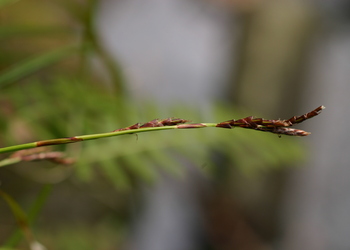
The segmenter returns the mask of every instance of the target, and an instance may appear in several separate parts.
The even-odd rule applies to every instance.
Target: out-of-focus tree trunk
[[[228,61],[222,57],[229,56],[225,47],[232,42],[221,38],[227,38],[223,33],[222,20],[210,18],[220,16],[216,10],[203,8],[206,12],[201,12],[196,4],[202,4],[206,1],[157,0],[150,1],[146,4],[139,0],[119,1],[120,5],[106,1],[101,19],[101,34],[110,50],[122,63],[130,80],[132,95],[138,99],[150,98],[165,105],[173,100],[186,102],[190,101],[199,108],[218,97],[218,90],[223,92],[224,86],[219,83],[218,73],[227,66],[221,63]],[[249,6],[244,4],[246,0],[232,1],[232,6],[237,9],[241,6],[242,39],[234,53],[239,53],[235,78],[231,82],[231,96],[226,96],[241,106],[270,117],[295,114],[300,83],[295,81],[302,75],[302,66],[314,26],[315,17],[312,8],[302,2],[292,0],[284,1],[270,0],[252,1]],[[271,240],[276,236],[277,218],[276,212],[278,198],[281,194],[279,186],[280,178],[269,176],[257,181],[262,189],[256,188],[256,193],[250,193],[255,203],[247,205],[259,208],[259,213],[250,218],[259,224],[256,230],[246,220],[251,214],[242,215],[242,212],[234,202],[227,202],[227,189],[223,186],[215,187],[213,192],[207,196],[208,204],[207,216],[214,215],[207,220],[213,237],[212,242],[216,249],[267,249]],[[173,216],[182,213],[189,215],[199,212],[195,203],[196,187],[179,181],[175,185],[169,180],[155,187],[147,197],[145,212],[137,224],[132,245],[135,249],[196,249],[197,242],[191,229],[199,221]],[[165,240],[170,234],[166,230],[174,231],[178,235],[170,235],[174,239],[182,239],[182,244],[169,246]],[[220,221],[227,223],[224,226],[215,219],[218,214]],[[164,219],[158,217],[164,213],[168,216]],[[173,206],[172,201],[183,206]]]
[[[268,117],[276,117],[286,118],[299,112],[302,104],[302,93],[305,87],[303,79],[305,66],[309,63],[310,49],[316,33],[318,16],[314,8],[303,1],[288,0],[284,1],[276,0],[267,0],[265,1],[256,1],[256,5],[251,5],[239,15],[241,23],[241,34],[236,51],[238,55],[235,72],[233,79],[234,84],[231,85],[230,98],[237,105]],[[280,171],[258,176],[255,180],[263,188],[255,189],[255,193],[250,193],[253,204],[247,204],[251,207],[259,207],[259,211],[246,215],[255,221],[260,237],[267,242],[275,240],[280,236],[280,216],[278,212],[284,195],[283,190],[286,178],[286,172]],[[246,190],[250,188],[251,182],[247,180],[247,187],[241,190]],[[256,245],[254,249],[262,249],[263,245]],[[239,3],[245,1],[235,1]]]
[[[314,9],[303,1],[287,0],[282,1],[278,0],[268,0],[259,2],[255,6],[251,6],[251,10],[246,12],[241,15],[241,24],[242,30],[239,44],[236,50],[238,54],[238,60],[235,72],[232,94],[232,99],[239,105],[259,113],[272,116],[285,114],[289,115],[297,110],[298,103],[303,84],[301,77],[303,74],[303,68],[309,55],[308,51],[311,40],[314,34],[316,17]]]
[[[313,133],[309,140],[310,149],[308,162],[301,169],[297,169],[289,182],[289,191],[286,197],[286,213],[287,217],[285,221],[287,231],[281,249],[293,250],[298,249],[318,250],[337,249],[350,249],[350,239],[349,235],[350,227],[350,200],[349,196],[350,184],[350,168],[349,147],[350,135],[348,131],[348,123],[350,122],[349,101],[350,86],[349,82],[350,76],[350,34],[349,15],[341,15],[341,13],[349,13],[350,8],[344,9],[346,1],[329,1],[329,5],[333,5],[332,12],[339,8],[334,17],[328,20],[328,29],[321,35],[312,63],[313,69],[309,77],[310,85],[304,90],[307,97],[305,104],[310,105],[324,104],[326,108],[323,115],[316,120],[312,120],[306,124],[307,129],[312,129]]]

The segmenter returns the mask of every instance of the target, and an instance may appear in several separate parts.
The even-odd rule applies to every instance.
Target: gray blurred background
[[[307,123],[304,127],[314,133],[306,140],[308,161],[288,173],[279,209],[274,215],[281,216],[278,237],[272,244],[263,243],[256,248],[248,244],[236,249],[349,249],[350,199],[348,192],[350,188],[350,164],[348,156],[349,144],[346,125],[350,73],[350,4],[346,1],[297,1],[293,0],[219,1],[155,0],[147,1],[130,0],[126,1],[102,1],[98,22],[99,32],[109,51],[120,60],[130,80],[130,91],[135,98],[152,98],[164,104],[175,102],[188,102],[199,107],[223,98],[231,99],[239,105],[271,117],[302,113],[321,104],[327,107],[323,115]],[[176,187],[163,181],[155,192],[148,193],[149,209],[144,213],[132,244],[133,249],[196,249],[194,241],[189,247],[185,242],[194,240],[187,232],[193,219],[186,217],[193,214],[194,198],[188,197],[191,187]],[[181,203],[184,215],[178,215],[180,209],[169,196]],[[176,222],[169,233],[167,223],[172,224],[172,219]],[[163,210],[165,218],[157,217]],[[229,247],[221,249],[235,249]]]
[[[171,108],[175,106],[196,110],[204,121],[216,120],[216,105],[221,104],[229,108],[242,110],[242,114],[274,119],[281,118],[285,119],[308,112],[323,104],[326,108],[322,114],[298,126],[313,133],[308,138],[293,138],[303,152],[304,158],[278,163],[281,168],[268,168],[248,176],[235,168],[228,171],[224,166],[232,166],[225,161],[232,156],[214,150],[206,152],[218,170],[211,176],[202,173],[201,168],[206,168],[169,149],[170,153],[183,168],[184,175],[180,178],[161,169],[159,178],[151,185],[143,183],[137,185],[137,191],[129,195],[109,193],[102,203],[113,209],[107,211],[111,219],[123,207],[120,217],[128,217],[127,226],[122,229],[108,231],[107,239],[119,238],[112,247],[99,246],[94,249],[193,250],[197,249],[240,250],[294,249],[322,250],[331,249],[350,249],[350,195],[350,165],[347,130],[350,84],[350,2],[343,0],[312,0],[306,1],[288,0],[95,0],[93,26],[100,44],[111,59],[117,61],[125,85],[124,94],[137,111],[137,118],[148,119],[145,114],[150,100],[158,109],[157,117],[172,116]],[[73,212],[66,208],[63,214],[58,211],[54,199],[63,200],[67,191],[73,197],[79,197],[82,192],[91,192],[97,197],[98,190],[92,191],[83,184],[76,192],[74,186],[59,184],[43,215],[65,222],[64,214]],[[72,217],[88,221],[92,226],[104,210],[95,204],[81,215],[78,198]],[[92,57],[90,61],[97,76],[105,80],[104,85],[112,89],[114,79],[107,74],[99,61]],[[2,170],[3,188],[7,188],[5,178],[14,178],[9,170]],[[244,150],[251,159],[256,157],[247,145]],[[283,138],[272,142],[283,149]],[[81,203],[89,207],[89,200]],[[52,232],[48,239],[55,238]],[[111,201],[120,198],[119,203]]]

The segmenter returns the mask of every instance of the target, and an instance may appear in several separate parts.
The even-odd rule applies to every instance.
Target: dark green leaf
[[[70,45],[65,47],[37,56],[33,58],[30,58],[19,63],[0,73],[0,88],[8,85],[24,78],[31,74],[36,72],[53,64],[65,58],[71,56],[79,48],[75,45]]]

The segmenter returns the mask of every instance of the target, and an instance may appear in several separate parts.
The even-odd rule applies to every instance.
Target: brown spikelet
[[[123,128],[114,130],[113,132],[129,130],[142,128],[153,127],[172,126],[189,122],[189,120],[182,119],[178,118],[168,118],[166,119],[161,119],[163,120],[155,119],[153,120],[143,124],[137,123],[128,127]]]
[[[281,135],[302,136],[306,136],[310,134],[310,133],[299,129],[287,128],[295,124],[300,123],[317,115],[326,107],[320,106],[312,111],[303,115],[299,116],[294,116],[287,120],[269,120],[261,118],[255,118],[251,116],[244,118],[236,120],[230,120],[223,122],[217,124],[216,127],[227,128],[238,127],[258,130],[260,131],[269,132]]]
[[[47,148],[39,147],[38,148],[26,149],[17,151],[10,155],[9,158],[21,158],[29,155],[36,154],[47,151]]]
[[[75,160],[71,158],[67,158],[63,152],[55,151],[47,151],[47,148],[37,148],[29,149],[17,151],[8,157],[11,158],[20,158],[21,161],[30,161],[45,160],[49,160],[53,162],[65,165],[69,165],[74,163],[76,161]]]
[[[217,127],[227,127],[228,124],[232,127],[252,128],[255,128],[259,126],[274,127],[287,127],[292,125],[291,123],[285,120],[268,120],[261,118],[255,118],[251,116],[237,120],[231,120],[219,123]]]
[[[260,128],[256,128],[256,130],[267,132],[269,132],[280,135],[298,136],[306,136],[312,134],[309,132],[307,132],[303,130],[293,128],[285,127],[258,127]]]
[[[298,117],[294,116],[286,121],[290,122],[291,124],[295,124],[300,123],[315,116],[316,116],[321,113],[322,110],[326,108],[323,106],[319,106],[319,107],[312,111],[303,115],[299,116]]]
[[[160,124],[161,123],[165,126],[170,126],[186,123],[191,121],[183,119],[177,118],[166,118],[168,119],[160,120]]]
[[[122,131],[135,129],[139,129],[140,127],[140,123],[137,123],[128,127],[117,129],[111,132],[113,132]]]
[[[152,127],[156,127],[165,126],[157,119],[155,119],[151,121],[143,124],[139,127],[141,128]]]

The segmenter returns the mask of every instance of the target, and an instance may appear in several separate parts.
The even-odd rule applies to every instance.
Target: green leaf
[[[38,216],[47,199],[51,193],[52,189],[52,185],[49,185],[49,184],[44,186],[31,206],[29,211],[28,214],[28,224],[33,222]],[[13,235],[6,241],[5,246],[8,247],[12,247],[16,246],[19,242],[21,240],[22,236],[19,230],[18,230],[13,233]]]
[[[46,53],[23,61],[18,64],[13,66],[6,70],[0,73],[0,88],[8,85],[24,78],[31,74],[36,72],[57,62],[65,58],[71,56],[79,48],[75,45],[68,45],[68,46],[52,51]]]
[[[30,242],[32,241],[32,234],[29,225],[29,221],[27,216],[18,203],[8,194],[2,190],[0,190],[0,195],[8,205],[10,207],[11,211],[15,218],[18,224],[18,225],[22,232],[26,237],[29,243]]]
[[[27,226],[28,228],[28,220],[26,215],[19,205],[11,196],[4,192],[5,191],[0,190],[0,196],[3,198],[10,208],[13,214],[16,219],[22,226]]]

